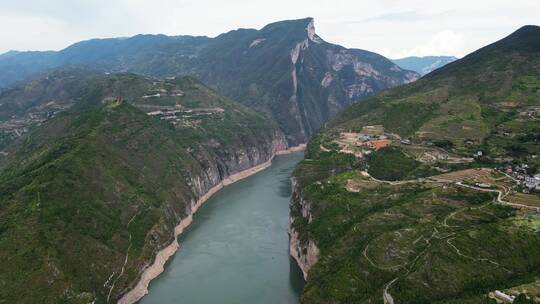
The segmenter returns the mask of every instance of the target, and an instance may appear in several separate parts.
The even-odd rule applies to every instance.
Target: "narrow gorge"
[[[285,155],[278,155],[267,168],[266,163],[248,173],[254,173],[259,170],[266,169],[235,183],[216,193],[199,210],[193,217],[189,216],[185,221],[192,224],[187,228],[183,225],[179,226],[183,231],[179,238],[181,248],[167,264],[165,271],[150,284],[148,295],[142,298],[141,303],[145,304],[182,302],[189,303],[286,303],[297,304],[303,285],[302,272],[289,257],[287,226],[288,203],[291,191],[289,180],[291,171],[302,157],[303,153],[292,153]],[[128,294],[119,303],[132,303],[136,298]],[[173,250],[179,246],[174,240]]]
[[[140,278],[135,286],[129,291],[122,296],[118,302],[120,304],[131,304],[137,302],[148,293],[148,287],[151,281],[161,274],[164,270],[165,264],[169,259],[179,248],[178,238],[183,232],[192,222],[195,214],[212,196],[225,187],[268,168],[272,165],[272,161],[276,155],[284,155],[303,150],[305,146],[301,145],[289,148],[282,134],[276,133],[277,136],[272,140],[269,151],[261,150],[256,147],[248,147],[249,152],[241,151],[220,167],[217,162],[201,175],[193,177],[190,183],[194,187],[193,191],[199,196],[191,201],[185,216],[174,229],[173,240],[168,244],[161,244],[156,247],[156,252],[154,261],[142,267]],[[231,172],[227,175],[221,175],[222,171]]]

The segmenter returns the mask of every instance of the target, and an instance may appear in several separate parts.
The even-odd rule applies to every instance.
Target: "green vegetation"
[[[437,174],[437,171],[404,154],[399,148],[391,146],[389,147],[383,148],[367,157],[369,168],[368,172],[375,178],[383,180],[401,180],[418,178]]]
[[[307,18],[296,20],[288,20],[269,24],[259,30],[251,29],[241,29],[222,34],[214,38],[185,36],[139,35],[125,39],[103,39],[80,42],[58,52],[14,53],[0,56],[0,87],[11,84],[16,80],[23,79],[34,73],[67,65],[78,65],[89,66],[98,71],[126,71],[161,78],[183,75],[191,75],[218,89],[226,96],[270,115],[287,135],[291,146],[303,143],[341,109],[359,100],[385,89],[416,79],[419,75],[414,72],[401,69],[386,58],[371,52],[355,49],[349,49],[329,43],[317,37],[315,42],[308,39],[307,27],[314,19]],[[291,61],[291,51],[300,45],[306,45],[300,49],[296,67]],[[333,79],[322,87],[321,83],[329,74]],[[359,64],[368,68],[360,73],[354,69]],[[345,64],[337,70],[333,67],[339,61]],[[350,62],[339,59],[345,55]],[[296,70],[294,82],[291,73]],[[366,87],[361,90],[357,89],[360,85]]]
[[[430,141],[434,143],[444,143],[463,155],[469,155],[479,149],[484,149],[492,159],[511,156],[522,161],[526,160],[525,154],[537,152],[538,142],[534,128],[538,128],[538,117],[533,114],[540,105],[540,61],[539,28],[535,26],[524,27],[508,37],[444,67],[411,84],[394,89],[352,106],[342,113],[331,123],[331,127],[346,130],[357,130],[367,125],[383,125],[387,132],[410,138],[414,141]],[[511,142],[515,144],[517,138],[525,140],[520,145],[512,147]]]
[[[360,168],[362,165],[353,155],[340,153],[334,151],[330,152],[325,152],[320,150],[319,145],[323,139],[320,137],[315,137],[308,145],[306,152],[306,159],[302,161],[302,166],[298,166],[295,171],[294,175],[299,178],[302,184],[309,184],[319,180],[321,180],[333,175],[356,168]]]
[[[500,163],[529,163],[534,171],[538,163],[538,110],[540,99],[540,27],[523,27],[512,35],[431,73],[417,82],[390,90],[353,106],[341,114],[310,142],[305,160],[293,171],[297,183],[291,206],[292,225],[302,242],[313,241],[320,250],[318,261],[310,270],[301,303],[383,303],[383,297],[392,297],[395,303],[433,303],[437,304],[464,303],[495,303],[487,295],[494,290],[503,290],[536,282],[540,274],[540,236],[533,231],[537,222],[518,217],[518,210],[495,203],[495,194],[467,188],[451,181],[417,180],[412,179],[434,175],[439,171],[490,166]],[[387,136],[394,138],[394,144],[358,159],[349,154],[338,153],[332,143],[343,132],[360,132],[365,126],[383,125]],[[472,153],[483,150],[483,156],[472,159]],[[400,145],[398,136],[412,140]],[[366,167],[371,176],[384,181],[373,180],[363,172]],[[516,302],[528,303],[526,297],[520,296]]]
[[[302,238],[315,240],[321,252],[320,260],[310,272],[301,303],[381,303],[383,288],[395,278],[399,278],[388,291],[398,303],[478,303],[491,291],[519,284],[540,273],[540,238],[525,227],[514,226],[512,219],[514,213],[512,209],[493,204],[493,195],[455,186],[439,184],[428,184],[382,185],[366,188],[358,193],[348,192],[344,186],[349,179],[363,180],[361,176],[347,172],[302,187],[303,198],[312,203],[313,222],[295,221],[295,228],[302,232]],[[303,167],[313,165],[308,162],[301,164],[295,173],[302,180]]]
[[[284,140],[277,127],[262,116],[224,98],[193,79],[185,78],[174,81],[158,82],[130,74],[93,76],[84,79],[86,95],[70,110],[45,123],[15,145],[4,162],[0,178],[0,302],[13,303],[62,303],[106,303],[110,292],[110,303],[114,301],[136,281],[140,270],[152,260],[156,252],[170,242],[174,226],[186,215],[192,202],[221,178],[270,158],[273,140]],[[182,125],[175,126],[164,120],[149,116],[137,108],[143,104],[155,106],[152,100],[139,98],[149,91],[166,87],[186,93],[176,100],[182,104],[185,97],[191,107],[222,107],[224,112],[197,118],[198,123],[192,126]],[[111,96],[124,96],[127,102],[103,101]],[[240,164],[239,158],[247,154],[252,157]],[[129,254],[124,274],[120,275],[127,254]]]

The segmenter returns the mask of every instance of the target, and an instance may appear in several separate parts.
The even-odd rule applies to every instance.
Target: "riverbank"
[[[151,281],[160,275],[164,271],[164,267],[167,261],[177,252],[180,247],[177,239],[183,232],[193,221],[193,216],[202,205],[211,197],[221,189],[238,181],[253,175],[271,166],[273,158],[277,155],[282,155],[305,150],[305,145],[300,145],[281,151],[276,151],[269,160],[263,163],[246,170],[239,172],[228,177],[213,187],[196,201],[191,209],[191,213],[186,217],[175,227],[174,240],[166,247],[158,252],[152,265],[148,266],[144,271],[135,287],[123,296],[118,302],[120,304],[129,304],[136,303],[148,293],[148,287]]]
[[[309,271],[317,262],[319,258],[319,249],[314,241],[309,239],[303,242],[301,240],[299,231],[296,230],[293,225],[296,218],[292,217],[292,210],[289,214],[288,235],[289,233],[289,253],[301,270],[305,281],[307,281]],[[311,203],[305,199],[298,183],[296,179],[292,176],[291,181],[291,185],[292,191],[290,201],[291,210],[294,208],[298,211],[298,216],[310,223],[312,219],[311,208]]]
[[[284,155],[292,153],[304,151],[306,149],[307,145],[308,144],[300,144],[300,145],[292,147],[289,148],[285,150],[279,151],[276,152],[275,155]]]

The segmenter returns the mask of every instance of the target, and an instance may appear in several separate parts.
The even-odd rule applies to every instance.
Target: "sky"
[[[274,21],[314,17],[317,32],[324,40],[351,48],[361,48],[379,53],[390,58],[399,58],[408,56],[449,55],[461,57],[485,45],[500,39],[526,24],[540,25],[540,0],[379,0],[227,0],[6,0],[0,0],[0,54],[10,50],[59,50],[78,41],[94,38],[125,37],[138,34],[197,35],[215,36],[221,33],[240,28],[260,28]]]

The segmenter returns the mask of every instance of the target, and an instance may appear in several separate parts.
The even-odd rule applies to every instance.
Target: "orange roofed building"
[[[391,144],[392,141],[387,139],[384,139],[380,140],[374,140],[366,142],[365,144],[370,147],[376,150],[378,150]]]

